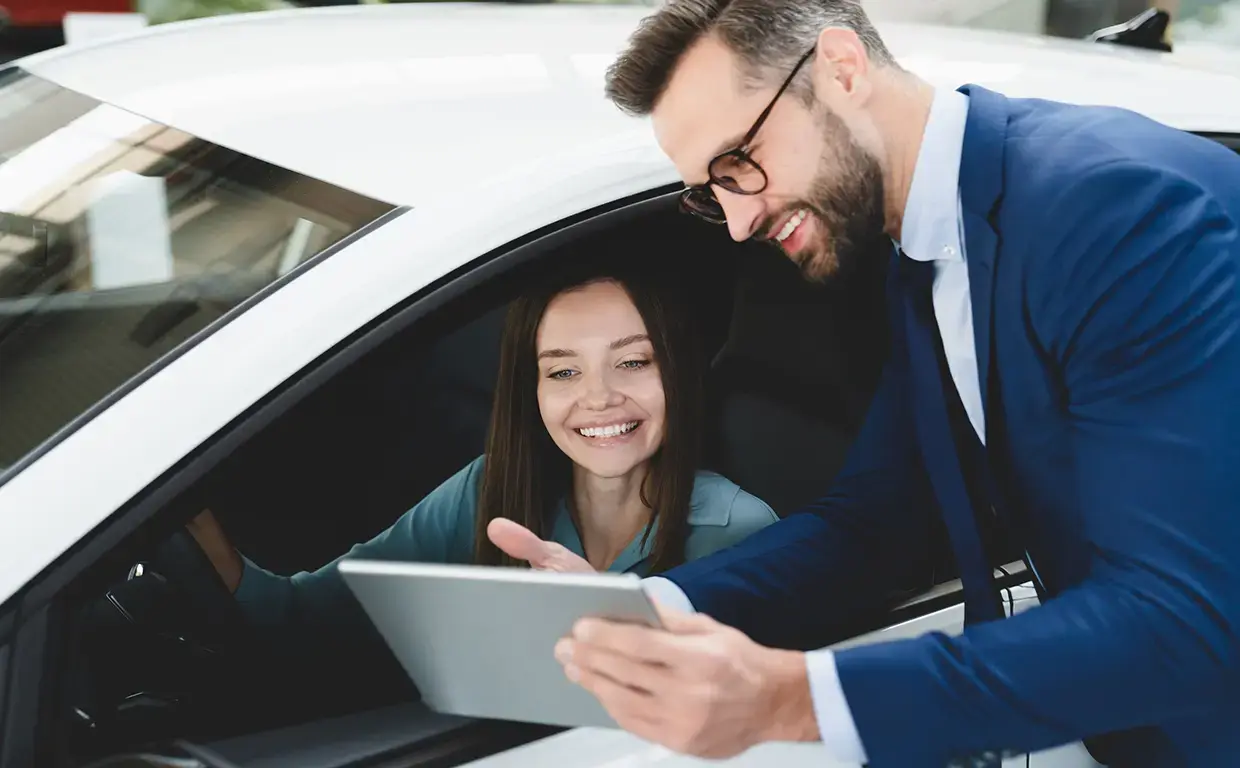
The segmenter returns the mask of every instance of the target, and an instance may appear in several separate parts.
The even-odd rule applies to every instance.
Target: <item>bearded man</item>
[[[685,179],[684,210],[728,227],[734,239],[762,238],[783,250],[810,279],[827,279],[856,259],[888,258],[892,348],[883,379],[845,467],[822,499],[733,547],[646,581],[666,617],[661,630],[584,619],[555,649],[569,677],[591,691],[622,726],[638,736],[696,756],[726,757],[768,740],[822,741],[833,757],[881,768],[996,763],[1003,752],[1027,753],[1083,739],[1098,759],[1115,766],[1235,765],[1240,746],[1240,483],[1240,158],[1220,145],[1119,109],[1010,98],[974,85],[939,90],[898,66],[856,0],[670,0],[641,25],[608,74],[607,95],[626,112],[650,117],[658,143]],[[847,619],[875,611],[895,583],[930,560],[928,530],[937,515],[946,525],[965,594],[966,626],[961,636],[930,635],[833,651],[819,648]],[[1040,607],[1006,618],[994,585],[983,532],[1000,527],[1018,540],[1041,597]],[[581,566],[543,542],[514,540],[507,544],[537,567],[574,571]]]

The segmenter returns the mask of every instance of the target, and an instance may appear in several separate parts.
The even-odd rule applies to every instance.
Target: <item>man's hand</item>
[[[635,735],[678,752],[714,759],[729,758],[765,741],[815,741],[820,739],[811,701],[804,654],[761,647],[740,632],[703,615],[691,615],[660,609],[665,630],[584,618],[574,628],[571,636],[557,643],[556,654],[569,678],[594,694],[620,726]]]
[[[513,558],[526,561],[536,570],[570,573],[584,573],[595,572],[594,568],[584,559],[557,543],[542,540],[527,528],[511,520],[504,518],[496,518],[489,523],[487,530],[488,537],[493,544]]]

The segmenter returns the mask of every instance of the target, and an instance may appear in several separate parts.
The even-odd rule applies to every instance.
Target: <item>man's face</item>
[[[757,237],[777,245],[811,279],[822,280],[884,243],[883,170],[875,152],[862,146],[848,122],[821,98],[808,106],[801,96],[786,92],[777,102],[750,145],[750,156],[766,172],[767,188],[757,195],[738,195],[716,185],[711,188],[724,209],[731,234],[737,241]],[[688,50],[651,115],[658,141],[688,185],[707,182],[709,164],[714,157],[737,146],[781,85],[778,81],[756,91],[744,87],[735,55],[716,39],[707,37]],[[834,100],[844,109],[850,108],[846,94]],[[818,66],[814,57],[803,66]]]

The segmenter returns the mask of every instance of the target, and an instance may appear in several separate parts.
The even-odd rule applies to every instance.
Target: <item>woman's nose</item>
[[[617,390],[607,375],[585,375],[584,388],[580,403],[583,408],[590,410],[604,410],[608,408],[617,406],[623,403],[623,394]]]

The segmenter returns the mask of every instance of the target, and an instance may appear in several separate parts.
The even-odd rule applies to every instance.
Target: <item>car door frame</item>
[[[0,543],[21,543],[0,557],[0,607],[94,528],[184,459],[211,436],[295,376],[297,372],[380,318],[499,256],[637,200],[671,193],[679,184],[672,169],[654,147],[643,144],[618,149],[585,164],[516,184],[510,179],[477,185],[468,196],[450,195],[417,208],[401,207],[380,225],[347,239],[328,257],[287,275],[273,288],[188,341],[164,362],[150,367],[113,396],[61,430],[27,458],[0,476]],[[176,406],[196,393],[212,396],[190,412]],[[479,223],[478,194],[495,208]],[[228,379],[229,370],[244,369],[244,380]],[[88,482],[80,482],[82,467],[90,467]],[[38,516],[20,512],[34,509],[45,511]]]
[[[10,631],[0,635],[0,647],[11,647],[5,710],[0,726],[0,768],[29,766],[38,753],[39,724],[52,714],[30,703],[48,699],[40,695],[51,660],[45,652],[50,638],[56,637],[55,597],[76,578],[135,531],[249,437],[372,348],[469,290],[594,228],[614,226],[677,193],[678,185],[666,183],[651,187],[638,178],[638,192],[582,210],[589,196],[566,202],[574,210],[530,232],[527,223],[499,246],[472,259],[444,252],[412,266],[393,263],[405,253],[400,244],[424,228],[411,209],[400,209],[382,223],[341,244],[338,252],[279,287],[190,341],[177,355],[147,370],[142,376],[30,459],[0,490],[0,542],[6,532],[20,532],[15,512],[39,507],[41,484],[58,512],[74,508],[65,499],[86,500],[85,483],[49,483],[61,468],[89,457],[108,458],[112,438],[127,431],[133,440],[150,433],[169,447],[171,455],[150,456],[119,483],[116,473],[95,472],[94,507],[34,530],[22,548],[42,548],[48,560],[0,605],[0,616],[10,617]],[[255,362],[275,352],[272,342],[244,344],[248,333],[278,336],[287,349],[292,326],[306,317],[290,309],[300,303],[313,307],[320,323],[301,328],[301,341],[275,366],[230,390],[217,402],[195,410],[179,437],[179,451],[161,431],[173,412],[136,419],[136,409],[153,401],[168,403],[170,395],[238,353]],[[383,287],[383,296],[372,290],[361,308],[342,302],[327,308],[321,302],[342,286]],[[386,267],[350,275],[350,266],[376,266]],[[555,214],[555,207],[546,206],[543,215]],[[98,496],[115,500],[107,508]]]

